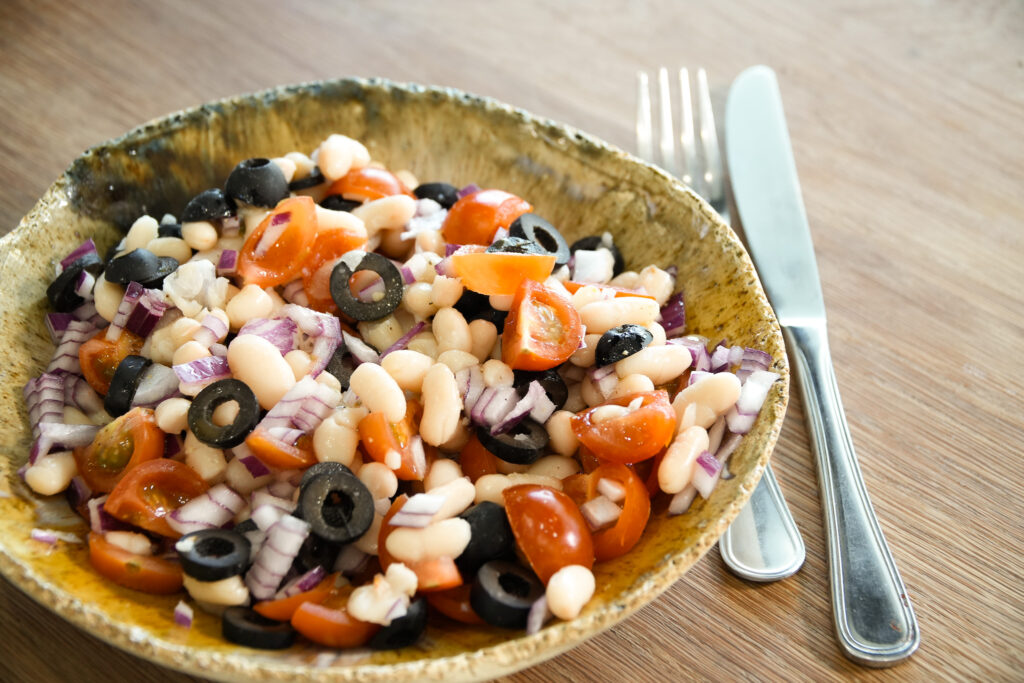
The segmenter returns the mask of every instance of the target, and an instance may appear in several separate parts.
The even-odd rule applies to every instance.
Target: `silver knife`
[[[816,456],[828,544],[831,593],[837,637],[845,655],[863,665],[885,668],[913,654],[920,642],[919,628],[901,579],[872,508],[856,458],[840,399],[828,346],[825,311],[815,257],[776,77],[771,68],[756,65],[740,74],[729,91],[725,120],[726,148],[733,191],[750,252],[783,330],[804,398],[811,443]]]

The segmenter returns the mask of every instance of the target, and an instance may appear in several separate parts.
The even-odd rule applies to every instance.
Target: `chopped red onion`
[[[132,406],[155,406],[164,400],[179,395],[179,382],[177,374],[169,367],[158,363],[152,363],[142,374],[136,391],[131,403]]]
[[[479,365],[474,365],[466,369],[460,371],[460,373],[465,373],[464,378],[465,391],[463,393],[463,399],[464,409],[467,414],[470,414],[487,387],[484,380],[482,372]],[[464,385],[460,380],[460,387]]]
[[[95,328],[105,327],[108,323],[96,310],[94,301],[88,300],[70,312],[75,318],[75,319],[90,323]]]
[[[271,473],[269,468],[255,455],[249,455],[240,458],[240,461],[254,478],[268,475]],[[234,448],[237,452],[238,447]]]
[[[286,500],[290,500],[297,487],[287,480],[283,479],[277,479],[268,484],[266,491],[271,495]]]
[[[534,380],[529,383],[527,393],[492,425],[490,431],[492,435],[506,433],[528,416],[532,416],[535,411],[544,419],[533,418],[543,424],[554,411],[554,405],[548,397],[540,382]]]
[[[313,568],[289,581],[274,595],[274,599],[281,599],[290,597],[310,590],[320,584],[326,576],[326,572],[323,566],[318,565]]]
[[[607,478],[602,478],[598,480],[596,488],[599,493],[614,503],[618,503],[625,499],[626,494],[626,490],[618,481]]]
[[[741,381],[745,381],[748,376],[753,372],[757,370],[769,371],[772,363],[772,357],[767,353],[758,349],[748,348],[743,349],[743,356],[736,374]]]
[[[342,331],[342,337],[346,346],[354,359],[356,365],[364,362],[379,363],[380,357],[377,351],[357,337],[346,332]]]
[[[57,543],[58,539],[55,533],[51,530],[46,530],[38,528],[33,528],[30,532],[30,538],[37,541],[51,545],[55,545]]]
[[[691,484],[686,487],[680,492],[674,495],[670,501],[667,512],[671,516],[681,514],[687,511],[691,505],[697,494],[696,488]]]
[[[265,600],[273,597],[310,531],[310,524],[287,514],[270,528],[250,570],[246,573],[245,582],[255,600]]]
[[[125,530],[131,527],[127,524],[122,522],[105,511],[104,504],[109,496],[104,495],[99,497],[90,499],[87,504],[90,526],[91,530],[100,534],[110,531]]]
[[[404,284],[413,284],[416,280],[415,275],[409,267],[403,264],[399,264],[399,270],[402,276]]]
[[[60,261],[60,269],[61,271],[79,259],[91,253],[98,254],[97,248],[91,237],[76,248]]]
[[[191,395],[197,393],[204,387],[217,380],[229,378],[231,374],[226,357],[208,356],[184,364],[174,365],[173,369],[180,383],[179,388],[182,393]]]
[[[743,435],[739,434],[729,433],[723,440],[715,455],[716,459],[725,465],[730,457],[739,445],[742,440]]]
[[[93,298],[93,289],[96,281],[94,276],[89,272],[84,270],[79,273],[74,289],[74,293],[86,300]]]
[[[711,354],[710,361],[711,366],[710,370],[715,373],[728,370],[730,366],[731,353],[731,349],[723,342],[716,347]]]
[[[383,358],[391,352],[405,349],[414,337],[422,332],[427,326],[426,321],[420,321],[411,327],[409,331],[407,332],[395,342],[381,353],[379,358]]]
[[[254,256],[258,258],[264,256],[267,252],[273,246],[288,227],[291,219],[291,212],[286,211],[272,215],[269,225],[268,225],[256,246],[254,252]]]
[[[173,618],[175,624],[187,628],[191,628],[194,618],[194,612],[192,607],[188,605],[183,601],[179,601],[174,609]]]
[[[224,338],[228,332],[228,325],[220,318],[212,314],[206,314],[203,319],[200,327],[193,335],[193,340],[208,349],[215,343]]]
[[[127,287],[113,319],[106,333],[106,340],[112,342],[117,341],[128,320],[129,316],[142,295],[145,288],[140,284],[134,281],[129,283]]]
[[[752,371],[742,385],[740,395],[735,405],[726,413],[726,422],[730,431],[739,434],[744,434],[750,431],[773,383],[780,377],[777,373],[760,370]]]
[[[23,390],[23,394],[27,407],[30,420],[30,426],[35,436],[39,437],[39,425],[43,423],[59,422],[63,419],[64,375],[53,373],[45,373],[27,383]]]
[[[603,495],[599,495],[596,497],[587,501],[580,506],[580,511],[593,532],[602,529],[611,525],[618,520],[622,513],[622,508],[608,498]]]
[[[618,377],[615,371],[614,364],[610,364],[602,367],[595,366],[586,370],[589,376],[592,384],[603,400],[607,400],[611,395],[618,383]]]
[[[287,493],[287,497],[275,495],[266,488],[254,490],[250,496],[250,506],[254,511],[264,506],[271,506],[280,510],[286,513],[290,513],[295,510],[297,503],[290,498],[291,492]]]
[[[79,355],[79,350],[82,344],[87,341],[95,334],[96,330],[90,323],[72,319],[67,324],[51,361],[47,368],[47,372],[60,372],[75,375],[81,375],[81,370]]]
[[[713,376],[715,373],[710,372],[706,371],[696,370],[692,370],[687,380],[687,386],[691,386],[706,378]]]
[[[417,434],[410,439],[410,449],[412,454],[414,471],[421,472],[425,472],[427,468],[426,455],[424,444],[421,436]]]
[[[445,243],[445,259],[451,256],[464,246],[464,245],[452,243]]]
[[[282,290],[282,298],[291,304],[308,308],[309,302],[308,296],[305,291],[303,280],[300,278],[287,283]]]
[[[298,331],[297,323],[289,318],[271,319],[257,318],[249,321],[239,330],[238,335],[251,334],[262,337],[272,344],[284,355],[296,348],[296,335]]]
[[[549,609],[546,595],[543,595],[533,603],[528,613],[526,629],[526,634],[531,635],[537,633],[543,626],[548,621],[555,615]]]
[[[267,531],[282,518],[292,510],[287,510],[272,504],[261,504],[260,506],[251,506],[252,512],[250,517],[261,531]]]
[[[682,292],[678,292],[669,298],[665,305],[660,310],[660,322],[665,331],[667,337],[671,338],[679,336],[685,333],[686,327],[686,317],[684,296]]]
[[[64,332],[67,328],[69,323],[76,318],[70,313],[61,313],[53,312],[46,314],[45,319],[47,329],[51,336],[51,340],[55,345],[60,343]]]
[[[223,249],[218,260],[216,271],[218,276],[234,275],[237,271],[238,251],[233,249]]]
[[[705,450],[698,456],[694,470],[692,484],[704,499],[708,499],[718,481],[722,467],[722,464],[712,455]]]
[[[225,484],[218,484],[166,515],[166,522],[176,531],[183,534],[198,530],[221,527],[228,523],[245,506],[245,500]]]
[[[700,371],[711,372],[711,365],[710,356],[706,348],[707,339],[692,335],[668,339],[666,343],[681,345],[686,347],[691,353],[693,360],[693,369]]]
[[[97,425],[67,424],[52,422],[42,422],[38,425],[39,435],[35,441],[30,452],[29,463],[34,465],[39,457],[49,454],[55,450],[66,450],[89,445],[93,440],[99,429]]]
[[[475,183],[471,183],[458,190],[457,195],[460,199],[467,196],[474,194],[481,191],[481,187]]]
[[[174,434],[164,433],[164,453],[163,457],[172,459],[181,454],[183,454],[183,440],[180,434]]]
[[[447,256],[434,265],[435,274],[447,277],[456,277],[451,256]],[[451,247],[457,248],[462,245],[450,245],[446,245],[446,250]]]
[[[444,503],[444,497],[427,493],[414,494],[391,519],[390,523],[395,526],[419,528],[424,528],[430,524],[434,515],[440,510]]]
[[[85,482],[81,476],[77,475],[72,478],[66,492],[66,498],[71,509],[77,509],[81,506],[86,505],[92,494],[91,488]]]
[[[709,453],[715,455],[721,443],[725,430],[725,419],[724,415],[717,418],[708,430],[709,444],[707,449]]]
[[[64,404],[75,406],[91,417],[105,413],[103,405],[103,399],[82,377],[75,375],[65,375],[64,386]]]

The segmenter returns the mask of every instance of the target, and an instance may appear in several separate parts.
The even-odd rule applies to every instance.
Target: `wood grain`
[[[352,2],[59,2],[7,0],[0,9],[0,234],[14,227],[63,168],[82,150],[148,119],[211,99],[290,82],[354,74],[447,85],[501,99],[631,148],[635,71],[663,65],[706,66],[719,105],[732,78],[749,64],[770,63],[779,75],[829,313],[833,359],[866,483],[921,623],[922,647],[908,662],[886,672],[861,669],[838,654],[832,630],[820,504],[799,397],[795,396],[773,463],[808,547],[807,564],[797,576],[774,585],[750,585],[727,574],[715,550],[664,596],[622,625],[553,660],[508,678],[512,681],[735,679],[1020,679],[1024,670],[1023,476],[1018,463],[1024,436],[1024,192],[1024,5],[1011,1],[804,3],[793,0],[707,3],[661,1],[472,3]],[[108,647],[36,605],[0,580],[0,681],[193,681]]]

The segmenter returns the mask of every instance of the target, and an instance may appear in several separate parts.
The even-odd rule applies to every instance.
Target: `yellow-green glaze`
[[[746,252],[734,234],[702,200],[666,174],[594,138],[495,101],[451,90],[373,80],[341,80],[285,87],[222,101],[162,118],[85,152],[51,187],[16,229],[0,241],[0,342],[6,356],[0,367],[0,514],[0,571],[28,594],[87,631],[141,657],[194,674],[225,680],[340,681],[485,679],[522,668],[558,654],[629,616],[671,585],[712,546],[752,492],[777,439],[787,404],[789,372],[780,330]],[[221,184],[233,165],[243,158],[312,150],[327,135],[338,131],[365,142],[373,156],[394,169],[411,168],[419,178],[502,188],[525,197],[570,239],[610,230],[631,266],[677,264],[691,332],[768,351],[782,379],[774,385],[754,427],[730,462],[735,478],[721,482],[709,502],[698,500],[688,514],[670,519],[657,510],[639,546],[626,556],[596,568],[598,593],[579,618],[571,622],[553,622],[534,636],[433,622],[421,646],[390,653],[337,653],[337,659],[317,647],[298,646],[286,652],[266,654],[223,643],[217,620],[201,613],[190,631],[173,625],[172,610],[179,597],[156,597],[128,591],[99,578],[89,566],[85,547],[62,543],[55,550],[28,537],[36,523],[35,508],[14,472],[26,461],[31,439],[21,392],[25,383],[44,369],[53,351],[43,320],[54,261],[91,235],[103,251],[140,213],[178,212],[194,193]]]

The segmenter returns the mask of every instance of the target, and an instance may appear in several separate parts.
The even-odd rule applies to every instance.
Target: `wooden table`
[[[730,81],[747,65],[766,62],[778,71],[821,272],[837,375],[868,489],[920,620],[923,645],[906,664],[876,673],[850,664],[837,650],[832,628],[820,503],[798,392],[772,460],[807,544],[807,563],[797,576],[774,585],[751,585],[728,575],[714,550],[658,601],[610,632],[509,680],[738,679],[1010,679],[1024,677],[1024,622],[1021,446],[1024,435],[1024,5],[990,0],[920,3],[720,2],[442,2],[152,2],[7,0],[0,11],[0,233],[9,230],[80,151],[153,117],[212,99],[289,82],[354,75],[446,85],[498,98],[578,127],[628,149],[633,146],[634,72],[659,66],[707,66],[716,102],[722,103]],[[179,681],[188,679],[125,654],[73,628],[0,580],[0,679],[12,681]]]

